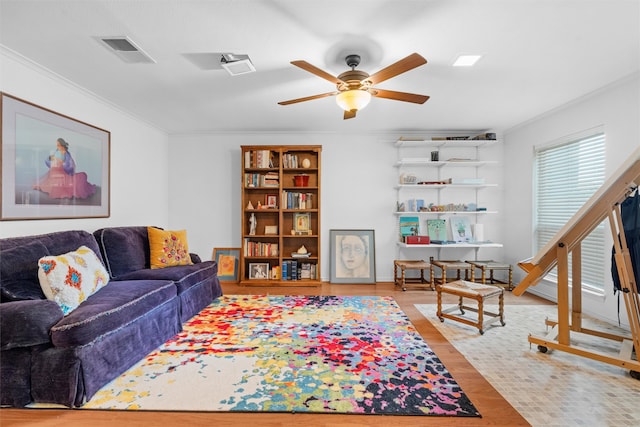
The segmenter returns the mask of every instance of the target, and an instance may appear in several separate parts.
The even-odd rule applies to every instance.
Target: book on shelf
[[[301,266],[300,279],[311,279],[311,264],[309,263],[301,263]]]
[[[299,167],[298,162],[298,155],[294,154],[286,153],[284,154],[283,155],[283,166],[286,168],[297,168]]]
[[[427,225],[427,233],[432,243],[444,241],[447,241],[446,219],[429,219],[426,221]]]
[[[278,243],[258,242],[252,241],[247,238],[244,243],[244,256],[251,257],[274,257],[278,256]]]
[[[270,150],[253,150],[249,151],[245,151],[244,156],[244,168],[269,168],[274,167],[273,158],[272,154]]]
[[[265,174],[255,173],[245,173],[244,178],[245,186],[246,188],[255,187],[279,187],[279,176],[277,172],[269,172]]]
[[[280,270],[281,274],[280,275],[281,280],[289,281],[300,280],[311,280],[317,279],[317,267],[315,263],[306,262],[295,260],[283,260]]]
[[[410,212],[419,212],[425,205],[425,203],[423,199],[410,199],[406,201],[406,210]]]
[[[294,192],[283,190],[282,195],[281,206],[287,209],[312,209],[313,205],[313,194],[311,193]]]
[[[267,173],[261,177],[261,186],[268,187],[278,187],[279,185],[279,176],[278,172],[269,172]]]

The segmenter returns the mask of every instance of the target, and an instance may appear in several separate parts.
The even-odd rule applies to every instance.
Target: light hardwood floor
[[[0,409],[0,426],[109,426],[120,425],[124,427],[173,425],[188,426],[289,426],[293,425],[312,426],[370,426],[378,424],[386,426],[523,426],[530,425],[467,361],[415,308],[414,304],[436,304],[436,295],[434,291],[409,289],[405,293],[390,283],[360,285],[335,285],[325,283],[318,287],[242,287],[231,284],[223,284],[224,294],[321,295],[364,295],[393,296],[421,335],[435,352],[480,412],[483,418],[411,416],[339,415],[252,413],[159,412],[139,411],[112,411],[49,409]],[[517,297],[505,291],[505,304],[550,304],[544,300],[528,294]],[[451,303],[456,300],[444,300]]]

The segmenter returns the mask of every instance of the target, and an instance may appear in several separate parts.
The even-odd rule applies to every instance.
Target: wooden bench
[[[437,300],[437,315],[441,322],[446,318],[476,327],[482,335],[485,327],[499,320],[502,326],[505,326],[504,317],[504,289],[501,287],[471,282],[463,280],[458,280],[452,282],[440,284],[436,284]],[[456,295],[459,299],[457,305],[443,310],[442,307],[442,294]],[[489,312],[484,309],[484,302],[491,297],[498,297],[498,313]],[[476,321],[463,317],[465,310],[476,312],[478,316]],[[477,301],[477,307],[468,306],[464,304],[464,298],[472,299]],[[452,314],[453,312],[459,310],[460,314]]]
[[[430,264],[422,260],[394,260],[394,284],[401,287],[403,291],[407,291],[407,284],[416,285],[418,288],[423,289],[427,288],[431,290],[435,290],[432,283],[431,274],[428,281],[425,277],[425,270],[430,271]],[[406,277],[406,270],[419,270],[420,274],[420,277]],[[398,271],[400,271],[400,275],[398,275]]]
[[[466,262],[472,265],[473,267],[481,270],[481,274],[480,283],[486,284],[488,279],[488,284],[499,284],[504,285],[505,288],[510,291],[513,289],[513,278],[512,265],[491,260],[485,261],[471,261],[467,260]],[[494,271],[501,271],[499,270],[508,271],[508,278],[506,281],[497,279],[494,275]],[[489,276],[487,279],[487,270],[489,272]]]
[[[437,260],[430,256],[431,269],[430,274],[431,274],[431,278],[434,284],[444,284],[451,281],[463,279],[462,273],[464,270],[464,280],[469,280],[474,281],[474,268],[469,264],[464,261],[454,260]],[[455,277],[447,276],[447,270],[452,270],[456,272]],[[435,268],[440,268],[440,277],[436,276]]]

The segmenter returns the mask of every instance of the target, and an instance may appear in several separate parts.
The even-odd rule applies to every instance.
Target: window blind
[[[562,144],[536,149],[535,204],[535,237],[536,251],[542,248],[567,222],[602,185],[605,179],[605,134],[600,132]],[[603,290],[605,270],[604,223],[601,223],[582,243],[582,284]],[[552,280],[558,277],[555,268],[549,275]]]

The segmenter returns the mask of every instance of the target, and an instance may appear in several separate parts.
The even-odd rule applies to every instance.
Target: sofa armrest
[[[53,301],[47,300],[25,300],[21,301],[8,302],[0,304],[0,329],[2,332],[0,335],[0,350],[6,350],[21,347],[27,347],[51,342],[49,332],[52,326],[59,322],[64,317],[63,313],[58,304]]]
[[[201,263],[202,261],[198,254],[193,253],[189,253],[190,257],[193,264]]]

